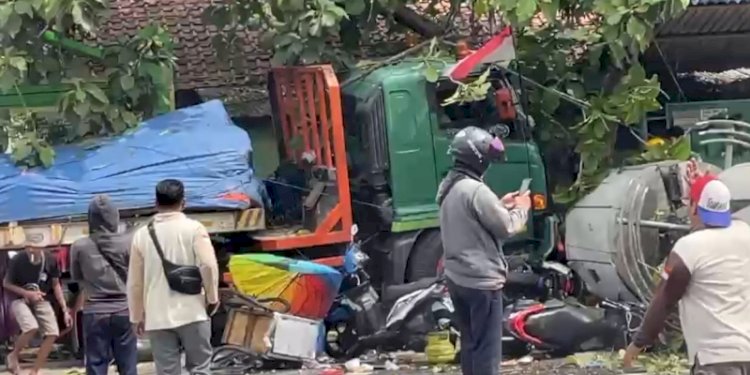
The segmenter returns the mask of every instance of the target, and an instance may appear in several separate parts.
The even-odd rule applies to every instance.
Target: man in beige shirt
[[[208,233],[202,224],[187,217],[182,211],[185,205],[183,184],[177,180],[169,179],[160,182],[156,188],[156,206],[158,211],[153,220],[155,232],[166,260],[178,265],[194,265],[200,267],[204,293],[195,295],[182,294],[171,289],[167,281],[160,257],[146,227],[139,228],[134,234],[131,252],[128,279],[128,299],[131,321],[139,335],[146,332],[151,343],[157,375],[181,375],[180,348],[184,348],[187,370],[192,374],[208,374],[212,349],[210,342],[211,331],[210,318],[218,307],[218,287],[219,275],[217,261]]]

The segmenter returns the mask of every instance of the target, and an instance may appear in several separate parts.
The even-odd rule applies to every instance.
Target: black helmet
[[[460,165],[480,175],[484,173],[489,167],[491,163],[497,162],[505,160],[505,149],[501,140],[491,134],[487,131],[477,127],[469,126],[459,131],[455,136],[449,147],[448,153],[452,156],[456,165]]]

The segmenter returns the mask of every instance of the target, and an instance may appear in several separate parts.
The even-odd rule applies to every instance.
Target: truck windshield
[[[521,129],[516,129],[513,123],[501,121],[497,109],[493,94],[494,90],[490,89],[484,100],[465,103],[456,103],[447,106],[442,104],[455,93],[457,88],[456,84],[450,81],[442,81],[437,83],[435,88],[436,102],[436,109],[440,128],[444,130],[457,130],[469,126],[476,126],[481,127],[503,138],[518,139],[522,139],[523,135]]]

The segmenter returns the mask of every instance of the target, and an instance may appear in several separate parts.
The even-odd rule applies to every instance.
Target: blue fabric
[[[226,193],[242,193],[259,203],[263,203],[265,195],[262,183],[253,177],[251,142],[248,133],[234,124],[220,101],[215,100],[203,104],[182,109],[148,120],[132,132],[116,137],[100,139],[86,143],[56,147],[55,164],[48,169],[36,168],[25,171],[19,168],[5,155],[0,158],[0,222],[16,221],[85,215],[91,198],[98,194],[107,193],[120,209],[138,209],[153,207],[155,186],[161,179],[176,178],[185,183],[187,209],[243,209],[248,207],[248,201],[222,198]]]

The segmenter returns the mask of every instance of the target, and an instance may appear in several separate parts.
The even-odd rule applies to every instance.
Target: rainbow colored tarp
[[[241,293],[258,298],[272,298],[279,297],[285,299],[291,306],[290,314],[310,319],[321,320],[325,318],[338,292],[343,277],[340,272],[331,267],[308,261],[294,259],[268,254],[243,254],[231,256],[229,264],[229,269],[234,283]]]

